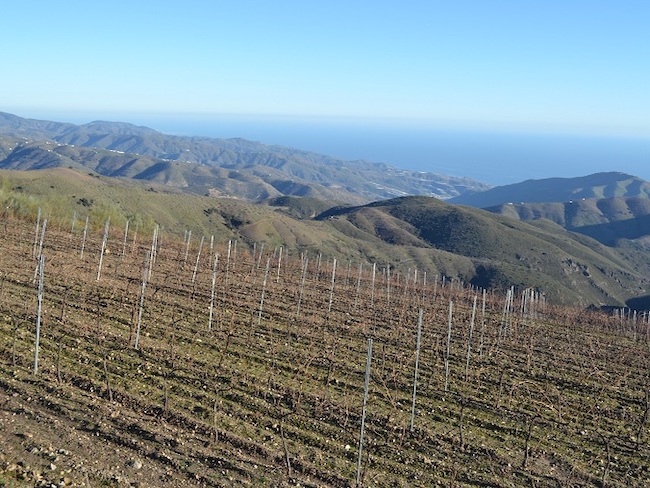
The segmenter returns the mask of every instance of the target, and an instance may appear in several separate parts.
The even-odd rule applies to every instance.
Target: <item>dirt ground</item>
[[[113,403],[114,409],[90,395],[85,395],[65,386],[39,393],[44,388],[40,382],[31,380],[25,372],[16,372],[14,377],[0,385],[0,486],[42,486],[53,487],[76,486],[171,486],[205,486],[202,482],[182,474],[172,468],[170,456],[153,443],[156,438],[173,437],[176,429],[156,419],[145,420],[148,428],[155,427],[155,431],[147,431],[150,439],[134,426],[142,424],[142,415],[122,410],[122,406]],[[126,422],[132,425],[130,439],[116,435],[118,425]]]

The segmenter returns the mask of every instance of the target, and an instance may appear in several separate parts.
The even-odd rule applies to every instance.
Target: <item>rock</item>
[[[142,468],[143,466],[142,462],[136,459],[132,460],[131,460],[128,465],[134,469],[138,470]]]

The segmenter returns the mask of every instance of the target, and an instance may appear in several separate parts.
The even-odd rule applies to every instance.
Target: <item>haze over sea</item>
[[[343,159],[364,159],[376,162],[384,162],[400,168],[432,172],[454,176],[465,176],[494,185],[503,185],[527,180],[554,177],[576,177],[604,171],[621,171],[650,181],[650,138],[597,135],[568,134],[507,130],[494,130],[444,127],[440,125],[384,120],[234,116],[174,116],[142,120],[143,124],[166,133],[224,138],[239,137],[264,143],[282,145],[320,153]]]

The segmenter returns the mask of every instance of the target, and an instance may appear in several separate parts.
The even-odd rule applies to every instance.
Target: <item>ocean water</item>
[[[268,144],[282,145],[316,152],[347,160],[364,159],[376,162],[384,162],[400,168],[432,172],[454,176],[465,176],[493,185],[503,185],[531,179],[583,176],[598,172],[613,171],[628,173],[650,181],[650,138],[544,133],[518,131],[454,128],[422,123],[351,119],[345,119],[207,115],[124,115],[113,119],[147,126],[166,133],[224,138],[240,137]]]

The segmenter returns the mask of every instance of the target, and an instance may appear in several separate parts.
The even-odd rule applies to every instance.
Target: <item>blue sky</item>
[[[400,1],[362,0],[294,1],[278,0],[92,1],[10,0],[2,6],[0,110],[33,117],[72,113],[88,113],[89,120],[114,116],[124,119],[129,113],[250,114],[423,121],[449,125],[650,136],[650,3],[646,0],[506,0]]]

